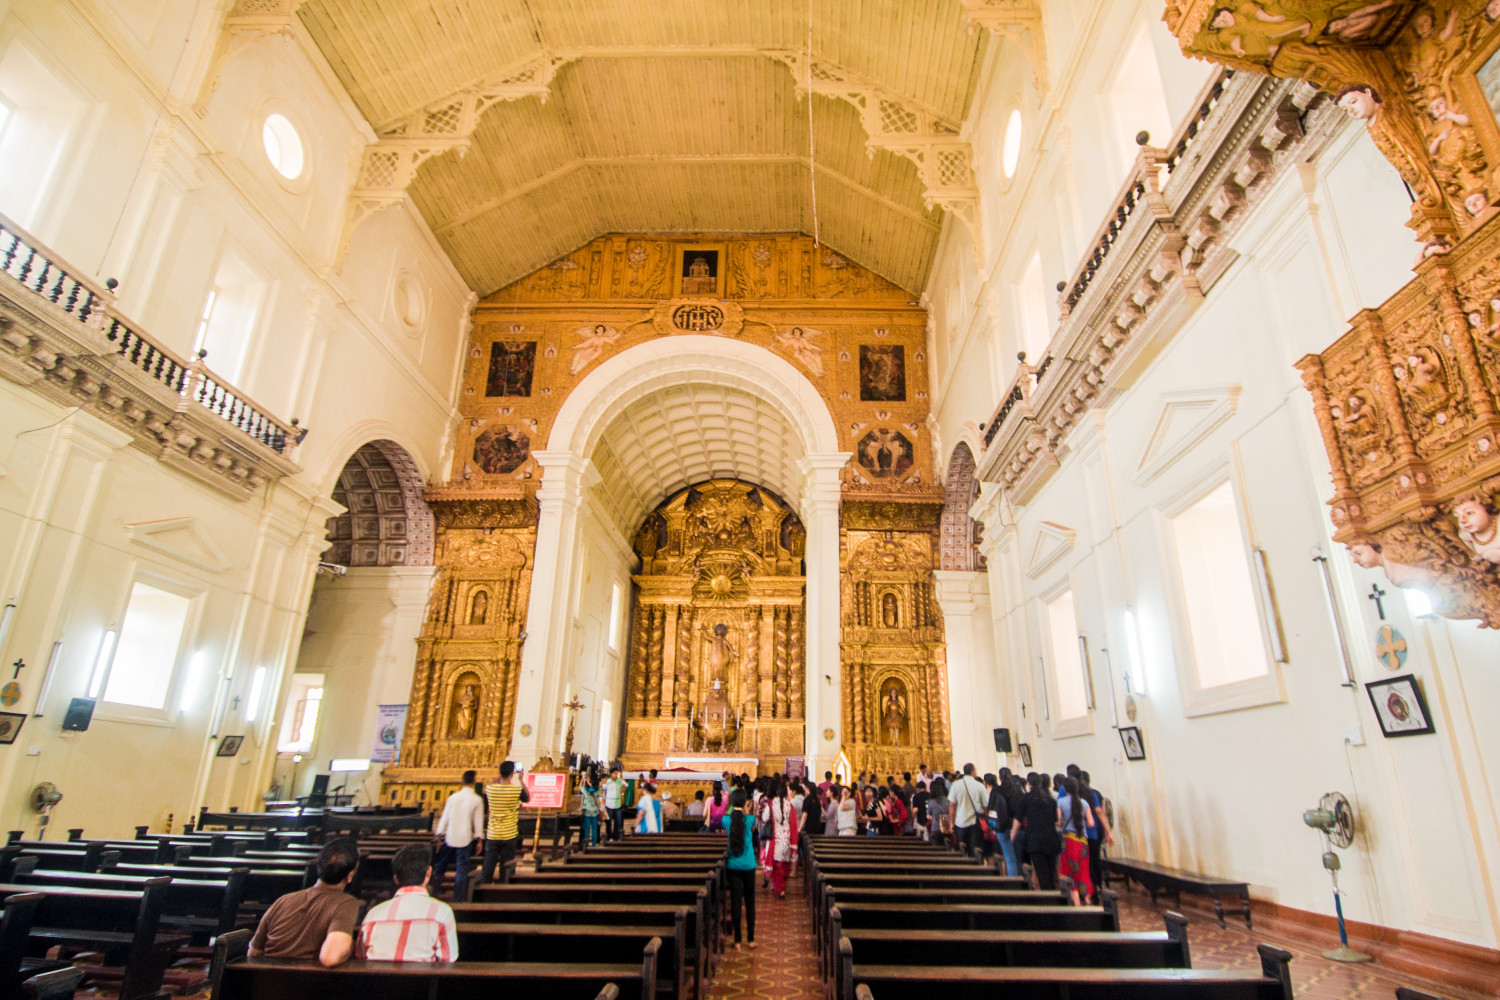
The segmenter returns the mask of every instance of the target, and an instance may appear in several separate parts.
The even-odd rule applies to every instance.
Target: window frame
[[[1061,699],[1058,686],[1059,664],[1053,644],[1049,605],[1065,593],[1072,593],[1074,602],[1074,644],[1081,633],[1078,610],[1078,589],[1075,583],[1074,572],[1070,569],[1056,583],[1037,594],[1037,619],[1043,663],[1043,680],[1047,719],[1052,739],[1067,739],[1092,735],[1095,731],[1094,721],[1095,709],[1088,706],[1090,681],[1086,665],[1079,661],[1080,678],[1085,697],[1085,710],[1082,716],[1065,719],[1061,717]]]
[[[1254,538],[1243,481],[1236,462],[1227,459],[1194,476],[1187,485],[1154,507],[1163,571],[1163,587],[1167,603],[1169,628],[1181,700],[1186,717],[1195,717],[1284,703],[1287,699],[1284,677],[1265,630],[1268,619],[1253,564]],[[1251,589],[1252,611],[1256,616],[1261,653],[1268,668],[1263,675],[1219,685],[1204,686],[1198,666],[1173,519],[1227,483],[1229,484],[1239,531],[1240,551]]]
[[[179,709],[182,691],[193,656],[198,649],[202,614],[206,591],[201,587],[143,569],[136,569],[129,577],[108,628],[116,631],[116,643],[95,704],[94,718],[103,721],[170,727],[177,725],[182,714]],[[173,660],[162,707],[152,708],[107,701],[105,697],[118,651],[118,638],[123,629],[131,598],[137,582],[187,599],[188,605],[176,654]]]
[[[312,132],[307,124],[306,116],[284,101],[272,100],[262,105],[257,114],[250,119],[253,123],[252,134],[249,138],[251,148],[250,157],[271,181],[287,192],[298,195],[308,192],[313,182],[313,177],[316,167],[311,140]],[[269,118],[277,114],[287,121],[301,145],[302,159],[302,171],[293,178],[286,177],[273,163],[264,145],[263,131]]]

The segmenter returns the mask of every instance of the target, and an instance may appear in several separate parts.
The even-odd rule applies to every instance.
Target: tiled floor
[[[823,998],[824,992],[811,939],[810,911],[799,877],[788,883],[786,898],[778,901],[764,888],[757,898],[757,950],[726,953],[708,992],[709,1000]],[[1265,942],[1287,949],[1295,955],[1291,964],[1296,1000],[1393,1000],[1396,986],[1405,985],[1430,990],[1455,1000],[1466,1000],[1473,996],[1438,984],[1395,978],[1377,967],[1344,965],[1321,958],[1320,950],[1230,924],[1222,931],[1213,918],[1190,917],[1189,940],[1195,969],[1252,969],[1260,967],[1255,945]],[[1123,930],[1160,930],[1166,906],[1151,907],[1148,896],[1139,891],[1122,895],[1121,918]]]

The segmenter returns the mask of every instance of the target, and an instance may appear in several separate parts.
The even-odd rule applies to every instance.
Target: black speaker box
[[[62,723],[62,729],[68,731],[87,731],[90,725],[92,714],[96,703],[94,699],[84,698],[72,698]]]
[[[1012,742],[1010,730],[1007,728],[997,728],[993,730],[994,736],[995,749],[999,752],[1012,752]]]

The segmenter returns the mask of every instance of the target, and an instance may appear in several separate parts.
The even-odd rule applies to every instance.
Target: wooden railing
[[[288,444],[296,441],[296,428],[277,419],[271,413],[217,375],[202,363],[185,360],[140,332],[113,307],[116,280],[110,278],[102,287],[79,273],[14,222],[0,214],[0,272],[13,278],[23,288],[87,329],[99,332],[114,347],[119,363],[126,364],[184,401],[184,405],[198,405],[277,454],[285,454]]]

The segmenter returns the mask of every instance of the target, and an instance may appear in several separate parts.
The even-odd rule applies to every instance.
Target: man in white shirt
[[[701,789],[695,793],[694,801],[688,804],[685,810],[685,816],[691,818],[702,818],[705,813],[705,794]]]
[[[949,792],[950,806],[953,812],[953,822],[956,840],[962,847],[965,854],[970,856],[979,849],[982,833],[977,821],[984,815],[988,796],[982,784],[974,775],[975,769],[973,763],[965,763],[963,770],[963,776],[955,782]]]
[[[442,842],[432,868],[430,886],[440,890],[441,881],[450,860],[455,861],[454,901],[467,900],[467,884],[474,843],[483,839],[485,830],[484,803],[475,789],[476,772],[468,769],[462,776],[463,787],[448,798],[445,804],[435,832]]]

